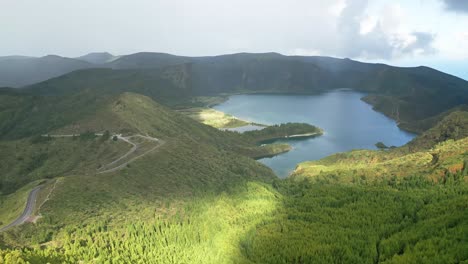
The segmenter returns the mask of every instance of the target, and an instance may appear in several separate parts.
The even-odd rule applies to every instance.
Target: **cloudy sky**
[[[193,56],[212,55],[240,52],[277,52],[288,55],[320,55],[351,58],[363,61],[380,62],[403,66],[427,65],[453,74],[468,79],[468,0],[263,0],[57,0],[0,0],[0,55],[22,55],[39,56],[54,54],[72,57],[95,51],[106,51],[116,54],[127,54],[142,51],[154,51]]]

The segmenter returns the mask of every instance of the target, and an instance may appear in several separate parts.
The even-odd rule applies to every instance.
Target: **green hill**
[[[71,96],[79,94],[91,94],[94,96],[113,95],[117,95],[123,92],[134,92],[148,96],[157,101],[168,105],[172,105],[180,102],[184,102],[189,100],[192,94],[184,67],[178,66],[161,69],[139,69],[121,70],[103,69],[81,70],[31,86],[19,90],[20,92],[33,95],[64,96]]]
[[[54,186],[49,185],[41,191],[39,202],[45,203],[35,212],[44,216],[35,225],[27,224],[13,230],[0,234],[0,247],[17,245],[34,247],[39,243],[46,243],[49,249],[57,249],[60,256],[49,261],[55,262],[64,257],[69,263],[78,260],[91,261],[94,257],[61,252],[54,244],[72,242],[63,236],[76,227],[94,226],[101,221],[113,221],[112,232],[122,230],[130,223],[144,224],[139,219],[168,224],[161,217],[172,221],[183,211],[193,215],[190,221],[196,226],[213,217],[219,217],[213,224],[228,229],[233,227],[233,234],[219,234],[219,230],[207,226],[198,232],[185,234],[192,236],[208,238],[215,234],[223,245],[229,245],[229,250],[236,248],[228,243],[233,239],[238,239],[235,232],[244,232],[242,227],[232,223],[231,210],[227,205],[238,210],[252,210],[246,215],[238,215],[238,221],[252,227],[257,221],[251,221],[258,214],[268,213],[274,208],[275,198],[265,183],[273,181],[274,175],[271,170],[251,159],[233,152],[245,147],[258,148],[242,140],[237,133],[223,132],[202,124],[158,104],[147,97],[135,94],[125,93],[109,99],[107,103],[97,108],[95,115],[86,116],[63,127],[49,132],[53,134],[108,130],[118,133],[131,134],[139,133],[164,139],[166,143],[158,149],[131,163],[121,171],[97,175],[98,164],[105,164],[124,154],[130,147],[119,140],[115,141],[110,138],[95,137],[59,138],[35,137],[1,142],[9,151],[2,152],[1,170],[11,172],[0,179],[6,191],[11,192],[32,181],[43,178],[54,179]],[[19,212],[24,202],[11,203],[16,199],[25,199],[26,187],[12,194],[0,196],[2,211],[10,214],[0,214],[2,223],[6,224],[15,212]],[[43,262],[47,250],[31,258],[30,262]],[[199,255],[200,260],[206,256],[217,260],[224,249],[220,248],[209,256]],[[0,249],[0,260],[11,259],[11,254]],[[250,190],[256,190],[266,198],[252,197]],[[231,197],[231,193],[239,197],[240,204],[230,198],[224,200],[223,196]],[[171,257],[170,250],[165,253],[161,252],[159,258]],[[207,251],[210,243],[203,242],[198,245]],[[164,229],[178,237],[177,224],[172,231]],[[198,248],[191,248],[195,253]],[[201,212],[208,215],[202,217]],[[52,112],[47,113],[53,118]]]
[[[426,149],[430,148],[436,144],[450,139],[456,140],[461,139],[468,137],[468,111],[455,111],[450,113],[445,116],[433,127],[426,131],[420,136],[411,141],[407,145],[411,150]]]
[[[95,169],[100,164],[128,146],[122,146],[111,141],[102,141],[96,138],[89,140],[65,138],[47,138],[41,139],[40,135],[46,134],[61,135],[83,134],[88,132],[99,133],[110,131],[117,134],[132,135],[136,134],[147,135],[167,141],[195,142],[212,146],[223,151],[230,151],[253,157],[272,154],[270,146],[262,147],[256,146],[255,141],[233,132],[225,132],[199,123],[185,116],[156,103],[148,97],[130,93],[124,93],[116,96],[94,97],[77,101],[72,97],[34,97],[18,95],[5,95],[0,97],[7,103],[2,113],[4,120],[2,130],[5,139],[14,138],[18,139],[6,141],[0,141],[6,151],[1,153],[5,156],[0,164],[2,169],[9,172],[1,176],[5,179],[2,183],[3,189],[12,191],[25,183],[38,177],[53,177],[73,171],[75,167],[80,169],[80,173],[84,173],[90,168]],[[86,155],[88,150],[92,150],[92,155]],[[37,169],[41,173],[34,173]]]

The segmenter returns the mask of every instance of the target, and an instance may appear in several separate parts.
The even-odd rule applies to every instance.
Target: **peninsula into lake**
[[[248,131],[244,132],[244,135],[253,139],[260,144],[266,144],[271,143],[277,140],[286,139],[300,139],[314,137],[318,136],[323,134],[323,129],[306,123],[284,123],[286,124],[272,125],[260,130],[256,130]]]

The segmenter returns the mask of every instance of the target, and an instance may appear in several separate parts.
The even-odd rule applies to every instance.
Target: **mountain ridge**
[[[111,69],[85,69],[22,88],[23,92],[35,94],[67,94],[92,87],[95,91],[104,90],[111,92],[115,90],[142,93],[161,103],[172,101],[186,101],[195,96],[213,96],[243,93],[266,93],[311,94],[342,88],[349,88],[368,94],[363,100],[373,105],[374,109],[396,120],[402,128],[418,133],[435,124],[431,118],[452,109],[468,104],[468,82],[464,80],[427,67],[396,67],[383,64],[371,64],[350,60],[316,56],[312,57],[286,56],[275,53],[263,53],[259,54],[245,53],[205,57],[193,57],[175,56],[164,53],[137,53],[131,55],[123,56],[111,62],[98,66]],[[422,120],[427,120],[426,125],[413,125]],[[160,84],[161,79],[169,84]],[[99,73],[103,74],[103,78],[99,78]]]

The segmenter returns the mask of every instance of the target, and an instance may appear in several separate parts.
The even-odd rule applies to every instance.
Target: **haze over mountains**
[[[420,67],[395,67],[382,64],[363,63],[348,59],[342,59],[320,56],[287,56],[276,53],[242,53],[214,56],[198,57],[178,56],[165,53],[149,52],[141,52],[128,55],[116,56],[106,52],[94,52],[75,58],[71,58],[54,55],[49,55],[42,57],[16,56],[8,56],[0,57],[0,87],[11,87],[16,88],[42,81],[65,74],[78,69],[95,68],[129,69],[140,68],[154,68],[188,63],[205,64],[230,64],[231,69],[237,66],[244,65],[250,61],[255,60],[257,64],[274,60],[288,63],[297,67],[301,64],[311,64],[320,69],[332,72],[341,72],[352,67],[358,72],[368,71],[375,67],[380,68],[408,69]],[[250,68],[256,65],[251,64]]]

